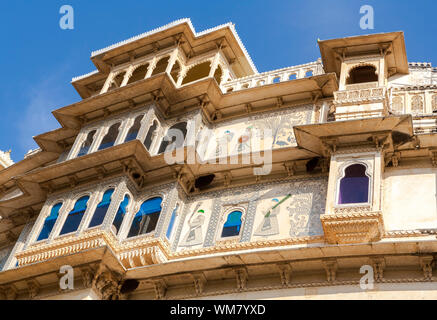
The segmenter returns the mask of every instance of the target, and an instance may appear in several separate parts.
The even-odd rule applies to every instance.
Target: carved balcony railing
[[[48,243],[36,243],[16,254],[18,266],[22,266],[47,260],[59,257],[83,252],[105,246],[109,247],[112,251],[126,268],[162,263],[168,260],[170,250],[167,243],[158,238],[150,237],[144,237],[138,240],[119,242],[117,238],[110,232],[97,229],[89,230],[78,236],[75,234],[60,238]]]
[[[302,78],[319,75],[324,73],[322,64],[320,59],[316,61],[306,64],[299,65],[257,74],[251,76],[240,78],[224,83],[221,86],[224,93],[256,87],[276,83]]]
[[[359,104],[376,102],[385,101],[387,98],[387,91],[385,87],[379,87],[375,88],[369,88],[359,89],[340,91],[334,92],[334,96],[335,100],[334,103],[338,105],[351,104]]]

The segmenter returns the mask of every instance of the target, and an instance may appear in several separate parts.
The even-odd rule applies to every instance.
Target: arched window
[[[107,133],[102,140],[102,141],[98,149],[98,150],[102,150],[113,146],[117,138],[119,131],[120,123],[119,123],[112,124]]]
[[[156,120],[154,120],[152,125],[149,129],[144,141],[144,144],[148,151],[149,150],[150,152],[150,148],[153,141],[154,134],[157,129],[158,123]]]
[[[108,92],[121,86],[123,80],[126,72],[124,71],[122,72],[121,72],[117,75],[114,78],[111,83],[111,84],[108,89]]]
[[[127,142],[136,139],[141,127],[141,121],[143,117],[143,115],[142,115],[135,117],[134,123],[129,130],[126,137],[124,142]]]
[[[76,202],[73,209],[70,211],[61,230],[60,235],[61,235],[73,232],[77,230],[79,226],[85,212],[87,208],[87,203],[89,199],[89,196],[84,196],[79,199]]]
[[[206,61],[195,66],[188,70],[188,71],[182,82],[182,85],[191,82],[204,78],[208,76],[210,71],[210,64],[212,64],[208,61]]]
[[[58,217],[61,206],[62,208],[62,203],[58,203],[53,206],[52,206],[50,214],[45,220],[41,231],[37,239],[37,241],[43,240],[47,239],[49,235],[52,230],[55,223]]]
[[[280,78],[279,76],[278,76],[274,78],[272,82],[273,83],[279,83],[281,79]]]
[[[223,227],[222,233],[221,236],[222,238],[227,237],[238,236],[240,232],[242,221],[241,222],[242,212],[237,210],[238,211],[232,211],[227,217],[227,219]]]
[[[178,207],[179,205],[177,204],[172,213],[166,234],[167,239],[169,239],[170,240],[173,229],[177,215]]]
[[[175,83],[177,82],[179,73],[181,69],[180,64],[177,60],[176,60],[170,72],[170,74],[173,79]]]
[[[163,138],[163,139],[158,152],[159,153],[165,152],[167,148],[170,144],[173,144],[173,149],[171,150],[182,147],[184,144],[187,131],[187,123],[185,122],[181,122],[171,126],[166,135],[169,139]],[[176,141],[177,137],[173,135],[172,137],[171,132],[170,130],[178,130],[182,133],[182,137],[180,137],[184,139],[177,139],[180,141]]]
[[[153,76],[160,73],[165,72],[166,69],[169,61],[169,56],[162,58],[157,62],[156,66],[153,71],[152,73],[152,77]]]
[[[87,134],[87,138],[86,139],[82,144],[78,153],[77,157],[79,157],[87,154],[92,144],[96,130],[92,130]]]
[[[159,217],[161,210],[162,197],[156,197],[143,202],[139,210],[136,214],[133,220],[130,230],[127,238],[149,233],[155,230]]]
[[[393,111],[398,112],[403,112],[403,100],[401,96],[395,96],[392,101]]]
[[[376,68],[373,66],[359,66],[357,67],[352,69],[349,74],[346,84],[354,84],[370,82],[374,82],[378,81],[378,76],[376,73]]]
[[[411,109],[412,113],[423,113],[423,100],[422,96],[418,95],[413,95],[411,99]]]
[[[359,164],[354,164],[347,167],[344,172],[345,173],[344,177],[340,180],[340,184],[338,200],[338,204],[366,203],[369,201],[369,178],[366,174],[366,166]]]
[[[289,75],[288,80],[293,80],[297,79],[297,75],[298,74],[294,73]]]
[[[216,81],[220,86],[221,83],[221,79],[223,74],[222,69],[220,65],[218,65],[214,73],[214,77]]]
[[[111,202],[111,198],[114,191],[114,189],[113,188],[106,190],[103,195],[102,200],[97,206],[89,225],[89,228],[101,225],[102,224],[106,214]]]
[[[130,78],[129,79],[127,84],[128,84],[144,79],[148,69],[149,65],[150,64],[146,64],[138,67],[134,70]]]
[[[117,235],[119,231],[124,218],[126,214],[128,204],[129,204],[130,199],[128,195],[125,195],[124,199],[120,204],[116,214],[113,221],[112,225],[112,229],[115,235]]]

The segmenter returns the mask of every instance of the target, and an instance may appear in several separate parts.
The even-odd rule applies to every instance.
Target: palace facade
[[[437,298],[437,279],[434,275],[437,239],[437,70],[428,63],[408,63],[402,31],[319,41],[321,57],[315,62],[259,73],[231,23],[197,33],[189,19],[182,19],[90,54],[97,71],[72,79],[72,84],[83,100],[52,111],[61,128],[33,137],[39,147],[14,164],[0,152],[0,299],[416,299]],[[182,141],[171,134],[176,130],[182,137]],[[169,162],[177,153],[180,160]],[[65,280],[71,270],[72,281]]]

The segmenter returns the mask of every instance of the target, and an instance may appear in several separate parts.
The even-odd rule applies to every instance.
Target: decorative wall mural
[[[272,130],[272,148],[289,147],[296,144],[293,128],[294,126],[303,124],[310,123],[312,111],[313,110],[312,106],[303,106],[294,108],[288,111],[271,115],[268,117],[257,119],[254,125],[255,125],[258,130],[268,129]]]
[[[227,156],[229,153],[229,147],[232,140],[234,136],[234,133],[229,130],[226,130],[221,137],[217,140],[216,149],[216,157],[219,157],[226,154]]]
[[[261,212],[261,214],[264,214],[264,218],[255,231],[254,235],[261,236],[266,236],[278,234],[279,232],[278,220],[277,217],[280,211],[280,204],[290,197],[288,194],[285,198],[280,201],[279,199],[275,198],[272,199],[271,202],[272,207],[265,214]]]
[[[290,237],[314,236],[323,234],[323,230],[320,219],[320,215],[324,209],[319,202],[313,200],[317,199],[312,193],[295,195],[287,209],[289,213],[290,223]]]
[[[253,134],[252,129],[253,131],[253,126],[248,126],[245,130],[239,137],[237,141],[236,150],[237,153],[250,152],[251,148],[250,143],[251,143],[251,139]]]
[[[238,242],[281,239],[323,235],[323,231],[319,216],[325,211],[326,194],[328,179],[324,177],[310,177],[286,181],[269,182],[245,187],[228,189],[205,193],[199,196],[188,197],[187,199],[191,204],[191,209],[187,206],[186,218],[181,227],[179,248],[188,247],[199,245],[206,247],[217,245],[217,236],[221,231],[223,224],[223,213],[240,208],[244,208],[245,214]],[[201,210],[205,210],[209,215],[204,214]]]
[[[214,128],[214,133],[218,138],[209,142],[216,146],[208,149],[213,150],[208,153],[208,158],[214,158],[224,154],[224,146],[228,145],[228,155],[249,152],[251,147],[257,149],[263,148],[260,146],[252,146],[255,135],[259,139],[259,143],[265,147],[271,146],[272,148],[291,147],[296,145],[296,141],[294,135],[293,126],[310,123],[313,111],[313,105],[304,105],[291,108],[272,113],[255,115],[247,118],[228,122],[225,126]],[[264,141],[264,131],[270,129],[273,135]]]
[[[202,227],[205,221],[205,215],[204,217],[205,212],[203,209],[199,209],[202,203],[200,201],[196,206],[188,220],[189,229],[181,242],[180,246],[192,246],[202,244],[203,240],[203,236]]]

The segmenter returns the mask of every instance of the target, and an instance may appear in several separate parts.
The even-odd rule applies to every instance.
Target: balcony
[[[265,85],[309,77],[319,75],[324,73],[322,64],[320,60],[306,64],[275,70],[233,80],[222,84],[221,86],[224,93],[257,87]]]
[[[322,225],[324,230],[325,238],[329,244],[341,244],[364,243],[375,241],[379,241],[382,237],[384,233],[384,226],[382,214],[380,211],[371,211],[369,207],[349,207],[351,208],[339,209],[335,210],[335,214],[326,214],[321,216]]]
[[[334,104],[336,107],[335,116],[335,120],[347,120],[363,118],[387,116],[388,112],[388,99],[387,90],[385,87],[367,88],[361,88],[359,89],[346,90],[334,92]]]
[[[18,266],[23,266],[63,256],[80,253],[106,246],[110,248],[121,262],[125,268],[155,264],[167,261],[169,253],[169,249],[167,244],[159,238],[146,237],[133,241],[127,241],[120,243],[111,232],[96,229],[86,231],[78,236],[75,234],[60,238],[48,243],[36,243],[16,255]]]

